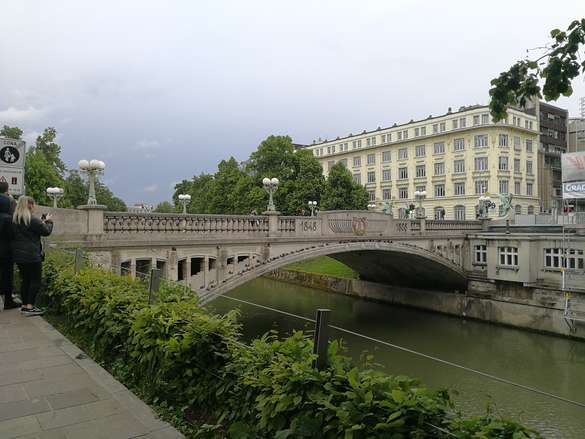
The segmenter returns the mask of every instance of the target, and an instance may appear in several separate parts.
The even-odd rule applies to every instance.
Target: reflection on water
[[[261,277],[231,292],[231,296],[312,318],[317,308],[328,308],[332,310],[331,320],[332,324],[377,338],[577,401],[585,402],[585,343],[581,342],[412,309],[376,303],[267,279]],[[430,387],[447,387],[457,391],[459,395],[454,395],[458,409],[468,414],[482,414],[488,404],[492,404],[494,410],[520,421],[540,431],[547,438],[585,438],[585,409],[547,398],[458,369],[362,339],[332,330],[332,337],[344,339],[349,354],[357,360],[364,351],[375,352],[375,359],[388,373],[409,375],[419,378]],[[302,320],[225,299],[217,299],[212,306],[221,313],[235,307],[240,308],[244,335],[248,339],[274,329],[285,335],[295,329],[312,329],[312,324]]]

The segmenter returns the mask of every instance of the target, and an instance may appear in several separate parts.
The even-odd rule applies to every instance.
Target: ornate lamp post
[[[178,197],[179,201],[182,205],[183,210],[182,213],[185,214],[187,213],[186,207],[187,207],[191,200],[191,196],[188,194],[179,194]]]
[[[374,210],[377,206],[375,202],[369,202],[367,206],[368,210]]]
[[[269,194],[269,201],[266,213],[269,214],[276,214],[277,212],[273,200],[273,194],[277,189],[280,181],[276,178],[271,178],[265,177],[262,181],[264,188]]]
[[[47,196],[48,195],[53,201],[53,208],[57,209],[57,205],[58,199],[62,197],[64,193],[64,189],[63,188],[55,187],[50,187],[46,189]]]
[[[488,210],[491,205],[491,199],[488,195],[483,195],[479,197],[479,219],[481,220],[488,219]]]
[[[418,202],[418,209],[416,213],[416,218],[419,219],[424,218],[425,216],[423,212],[422,203],[424,199],[425,199],[427,194],[425,190],[421,191],[416,190],[414,193],[415,198]]]
[[[81,171],[88,175],[89,183],[89,193],[87,205],[90,206],[96,206],[97,204],[96,196],[95,191],[95,183],[96,177],[104,171],[105,167],[105,163],[102,161],[93,159],[89,161],[87,160],[80,160],[78,164]]]
[[[314,212],[316,208],[317,204],[317,201],[309,201],[308,204],[311,211],[311,217],[315,216],[314,215]]]

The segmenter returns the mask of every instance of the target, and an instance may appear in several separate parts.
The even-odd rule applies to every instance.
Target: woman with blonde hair
[[[11,251],[13,261],[17,264],[22,280],[21,296],[23,305],[21,309],[22,314],[26,316],[42,315],[44,311],[35,306],[35,300],[41,284],[42,264],[44,257],[41,240],[41,236],[49,236],[54,228],[50,215],[38,217],[32,214],[35,207],[35,202],[33,198],[26,196],[20,196],[12,220],[12,230]]]

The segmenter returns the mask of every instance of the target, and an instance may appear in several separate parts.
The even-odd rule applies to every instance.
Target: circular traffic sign
[[[11,146],[7,146],[0,149],[0,160],[5,163],[10,164],[16,163],[19,159],[20,158],[20,154],[17,148]]]

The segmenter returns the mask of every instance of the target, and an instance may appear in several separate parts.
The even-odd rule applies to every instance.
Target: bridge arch
[[[344,263],[359,273],[362,279],[395,285],[449,291],[466,289],[467,279],[465,272],[461,267],[442,255],[412,244],[390,241],[349,241],[338,243],[326,243],[306,249],[301,249],[276,256],[224,279],[216,286],[199,292],[202,302],[206,303],[216,297],[253,279],[290,264],[319,256],[330,256]]]

